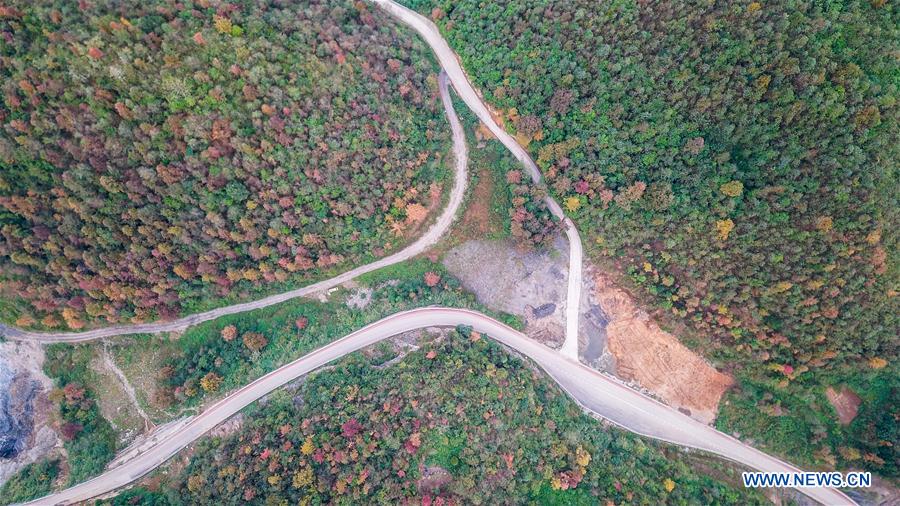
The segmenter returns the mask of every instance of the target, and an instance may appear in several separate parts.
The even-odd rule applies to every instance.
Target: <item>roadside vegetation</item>
[[[59,475],[59,459],[46,459],[27,465],[0,487],[0,504],[9,504],[23,502],[48,494],[51,490],[53,484]]]
[[[548,244],[560,227],[543,201],[548,189],[542,184],[536,185],[501,143],[497,141],[463,102],[453,95],[455,108],[466,133],[466,141],[469,148],[469,171],[472,180],[470,193],[464,214],[451,231],[450,237],[440,245],[448,248],[474,237],[489,239],[499,239],[512,238],[519,246],[530,247]]]
[[[117,433],[108,420],[102,416],[97,400],[106,393],[106,389],[92,368],[95,346],[74,346],[62,344],[54,344],[47,347],[43,371],[54,381],[54,388],[48,395],[56,410],[54,425],[62,439],[65,452],[65,459],[54,452],[51,456],[26,466],[8,480],[0,491],[0,503],[5,504],[24,501],[46,495],[55,486],[67,486],[82,482],[102,472],[114,456],[117,449]]]
[[[900,381],[896,369],[862,371],[851,368],[839,368],[830,372],[825,381],[807,383],[791,389],[773,387],[764,383],[755,383],[752,378],[741,378],[739,390],[727,393],[721,406],[717,426],[721,430],[751,437],[774,451],[790,457],[794,462],[835,467],[840,463],[842,467],[863,468],[875,471],[880,475],[896,479],[900,470],[900,451],[894,446],[900,440],[897,407],[900,402]],[[824,392],[831,385],[841,385],[858,394],[860,401],[855,417],[846,425],[840,423],[838,414],[832,407]],[[801,409],[805,405],[816,409]]]
[[[379,319],[402,310],[431,305],[459,307],[477,307],[473,296],[463,290],[457,281],[446,274],[441,266],[426,259],[420,259],[368,274],[359,280],[361,288],[333,293],[327,302],[304,300],[291,301],[269,308],[225,317],[188,329],[177,341],[149,338],[155,347],[168,347],[156,379],[156,393],[152,403],[155,408],[171,408],[178,410],[224,394],[317,348]],[[348,298],[355,295],[357,302],[348,304]],[[512,322],[512,316],[505,319]]]
[[[296,384],[280,390],[247,410],[240,430],[225,437],[208,439],[198,445],[186,468],[154,491],[139,487],[109,504],[129,504],[132,496],[153,504],[204,504],[274,503],[307,504],[345,503],[488,504],[492,502],[523,504],[595,504],[608,500],[618,504],[764,504],[759,492],[740,489],[698,474],[680,460],[678,451],[607,426],[586,415],[545,376],[486,337],[461,327],[442,336],[425,336],[418,349],[388,367],[379,367],[384,357],[363,352],[354,354]],[[722,471],[732,478],[734,471]]]
[[[0,11],[0,319],[23,327],[79,329],[95,325],[169,318],[300,284],[374,259],[407,243],[439,205],[449,176],[445,162],[450,137],[437,91],[435,66],[420,41],[398,34],[385,16],[365,3],[346,0],[285,5],[259,0],[236,2],[103,0],[84,2],[14,0]]]
[[[897,337],[900,333],[897,250],[898,69],[895,54],[899,37],[896,7],[885,2],[815,3],[705,2],[636,3],[624,0],[607,3],[520,0],[487,4],[476,1],[410,0],[406,2],[436,22],[505,126],[533,153],[552,193],[578,224],[590,255],[604,268],[617,271],[648,304],[659,307],[659,319],[741,381],[724,406],[720,429],[770,444],[775,451],[819,465],[866,469],[896,478],[898,398]],[[822,391],[847,384],[865,399],[858,419],[846,426],[839,425]],[[803,444],[811,450],[794,453]]]
[[[225,317],[190,328],[176,339],[154,336],[135,336],[109,342],[109,351],[127,379],[135,387],[138,401],[156,423],[164,423],[183,416],[186,411],[200,409],[204,403],[217,398],[317,348],[379,319],[402,310],[431,305],[477,308],[515,327],[522,327],[515,317],[484,310],[441,266],[426,259],[418,259],[367,274],[359,279],[359,289],[334,291],[327,302],[298,299],[267,308]],[[96,357],[103,343],[55,344],[47,347],[44,369],[56,386],[49,396],[58,408],[58,427],[66,449],[65,467],[69,476],[63,485],[81,482],[102,472],[115,455],[120,436],[110,421],[102,416],[98,403],[110,393],[110,386],[99,380]],[[50,487],[51,480],[38,480],[40,467],[31,466],[22,470],[10,480],[12,490],[29,490],[39,496],[49,491],[34,484]]]
[[[62,437],[66,451],[67,485],[79,483],[100,473],[115,454],[117,436],[109,421],[102,416],[96,400],[105,393],[104,385],[94,380],[97,375],[91,370],[92,348],[87,346],[74,346],[56,343],[47,348],[44,369],[47,375],[54,380],[55,388],[49,396],[51,401],[57,404],[59,416],[59,432]]]

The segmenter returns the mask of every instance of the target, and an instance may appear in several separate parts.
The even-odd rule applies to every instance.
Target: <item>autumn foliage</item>
[[[435,287],[439,283],[441,279],[440,275],[432,271],[430,271],[425,273],[424,277],[424,281],[427,287]]]
[[[738,373],[751,414],[772,409],[772,416],[754,428],[754,439],[792,432],[799,442],[814,440],[821,457],[809,456],[819,464],[836,462],[897,475],[889,418],[900,415],[891,405],[900,390],[895,379],[893,393],[872,395],[874,420],[839,429],[828,420],[833,416],[819,400],[825,388],[850,379],[869,385],[869,363],[877,357],[896,364],[900,316],[898,252],[898,101],[896,43],[898,32],[895,11],[887,2],[850,2],[839,7],[811,2],[638,2],[619,0],[598,4],[585,0],[519,0],[504,2],[409,0],[412,7],[435,20],[487,101],[497,110],[517,112],[509,131],[530,135],[539,124],[543,135],[527,144],[552,193],[577,224],[590,254],[608,268],[617,268],[661,318],[694,342],[717,363]],[[847,433],[861,456],[865,447],[876,457],[843,461],[837,444]],[[895,367],[878,378],[900,377]],[[818,436],[826,432],[835,437],[827,444]],[[794,371],[786,377],[782,372],[787,363]]]
[[[430,66],[422,45],[406,35],[398,36],[386,16],[365,3],[342,1],[303,6],[247,3],[222,4],[98,0],[73,8],[64,2],[16,2],[15,16],[0,16],[0,35],[6,38],[0,58],[0,295],[14,311],[4,318],[31,326],[81,328],[88,324],[153,320],[206,307],[226,294],[249,294],[309,279],[336,265],[354,265],[382,254],[396,239],[390,224],[410,225],[424,221],[448,137]]]
[[[311,376],[296,390],[277,392],[247,414],[239,431],[220,440],[201,443],[176,481],[173,491],[184,504],[220,504],[238,496],[246,500],[263,497],[270,503],[352,504],[569,504],[575,496],[581,504],[614,504],[708,503],[712,497],[717,504],[762,504],[763,497],[698,475],[680,461],[677,451],[662,453],[657,445],[622,431],[602,427],[583,412],[548,380],[486,339],[469,340],[467,328],[459,333],[406,356],[403,361],[385,369],[376,369],[361,355],[345,358],[332,369]]]

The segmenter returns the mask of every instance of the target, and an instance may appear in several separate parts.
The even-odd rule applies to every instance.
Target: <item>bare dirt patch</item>
[[[718,371],[701,357],[680,343],[676,337],[662,330],[627,292],[614,285],[611,277],[586,264],[583,278],[582,299],[579,303],[579,355],[581,360],[593,368],[615,374],[628,381],[633,381],[671,405],[706,423],[714,420],[720,398],[733,383],[732,377]],[[469,240],[452,248],[443,256],[443,264],[486,307],[520,316],[525,322],[525,334],[555,349],[564,340],[568,249],[566,241],[560,237],[546,250],[522,250],[509,240]]]
[[[164,338],[140,338],[120,337],[109,349],[113,361],[119,368],[135,392],[137,401],[154,423],[169,421],[172,417],[165,406],[156,404],[158,383],[157,379],[159,372],[166,360],[172,352],[173,348]]]
[[[564,342],[568,265],[568,241],[560,234],[549,247],[540,249],[523,249],[510,240],[469,240],[450,249],[443,257],[443,265],[470,291],[475,294],[479,302],[490,308],[519,316],[524,322],[526,335],[552,348],[558,348]],[[602,309],[587,296],[594,284],[590,276],[584,276],[579,310],[580,314],[579,327],[580,351],[583,361],[600,370],[612,370],[612,361],[606,349],[605,336],[606,319]]]
[[[117,445],[121,447],[128,444],[149,427],[148,420],[144,420],[140,408],[127,390],[121,379],[111,367],[112,360],[108,364],[103,355],[106,351],[96,345],[91,363],[91,368],[98,383],[103,387],[97,389],[98,405],[101,413],[112,425],[118,435]]]
[[[566,292],[567,256],[559,251],[527,250],[519,248],[510,241],[470,240],[448,251],[443,260],[444,265],[467,289],[475,294],[479,302],[492,309],[521,316],[526,322],[525,334],[552,347],[560,346],[564,337],[564,308]],[[534,308],[541,308],[537,313]]]
[[[244,417],[243,413],[238,413],[215,427],[209,432],[208,437],[219,438],[224,438],[238,431],[242,426],[244,421]]]
[[[494,185],[493,176],[489,170],[485,169],[478,172],[478,179],[466,208],[460,227],[468,233],[480,236],[485,236],[494,232],[491,219],[491,203],[494,190]]]
[[[615,359],[617,374],[625,380],[634,381],[655,394],[671,405],[689,413],[693,417],[706,423],[713,421],[722,395],[734,383],[731,377],[719,371],[679,342],[677,338],[659,328],[625,291],[613,285],[610,279],[603,274],[594,272],[593,276],[594,286],[591,296],[602,309],[608,319],[606,334],[609,349]]]
[[[368,306],[374,293],[374,290],[368,287],[352,287],[352,291],[345,301],[347,307],[361,310]]]
[[[844,386],[837,390],[832,387],[828,387],[824,392],[830,404],[834,407],[841,425],[849,425],[858,414],[858,409],[861,403],[861,398],[849,388]]]

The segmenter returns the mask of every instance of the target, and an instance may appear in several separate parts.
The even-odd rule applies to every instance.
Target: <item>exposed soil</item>
[[[900,505],[900,489],[888,479],[883,478],[873,473],[871,487],[851,490],[847,491],[849,495],[861,505],[866,506],[874,505],[883,506],[896,506]]]
[[[475,294],[479,302],[492,309],[521,316],[526,321],[525,334],[554,348],[561,345],[564,338],[565,324],[563,311],[566,293],[567,254],[557,249],[553,251],[535,250],[523,250],[509,241],[471,240],[453,248],[444,255],[443,263],[452,274],[461,281],[465,288]],[[564,241],[557,241],[559,248],[565,248]],[[543,308],[536,313],[535,308]]]
[[[127,381],[108,355],[108,351],[101,347],[95,347],[95,352],[90,366],[98,381],[103,387],[97,390],[98,405],[102,415],[111,423],[118,435],[117,447],[125,446],[135,439],[141,433],[150,428],[151,424],[149,419],[137,403],[137,399],[131,396],[135,393]]]
[[[469,233],[473,233],[480,237],[485,236],[492,232],[491,213],[491,202],[494,189],[493,176],[489,170],[484,169],[479,172],[477,182],[466,208],[460,227]]]
[[[361,310],[368,306],[371,301],[374,291],[374,290],[368,287],[351,287],[349,282],[346,286],[352,290],[351,294],[347,297],[346,304],[348,307]]]
[[[840,425],[849,425],[858,413],[858,409],[861,403],[861,399],[857,394],[844,385],[840,390],[836,390],[832,387],[828,387],[825,391],[826,397],[837,413]]]
[[[154,429],[143,433],[134,438],[128,446],[119,449],[114,459],[107,465],[107,469],[113,469],[125,463],[151,448],[157,442],[163,438],[175,432],[190,422],[191,417],[184,417],[158,426],[154,426]],[[242,416],[238,414],[234,418]]]
[[[159,371],[172,349],[162,339],[154,338],[150,341],[121,336],[109,349],[112,359],[122,373],[135,393],[136,399],[153,422],[163,421],[171,419],[172,415],[167,412],[166,408],[155,403]]]
[[[42,367],[44,359],[43,349],[35,343],[5,342],[0,344],[0,441],[4,456],[0,458],[0,485],[24,466],[48,456],[61,449],[61,442],[53,426],[54,404],[47,398],[54,384],[43,372]]]
[[[680,343],[676,337],[664,331],[641,310],[627,293],[613,285],[608,277],[601,273],[593,272],[594,288],[591,295],[608,318],[606,333],[609,349],[616,361],[616,373],[625,380],[633,381],[655,394],[671,405],[699,420],[708,423],[714,420],[721,396],[734,383],[731,377],[718,371],[702,358]]]
[[[209,432],[208,437],[219,438],[224,438],[234,433],[240,429],[243,424],[244,418],[243,413],[238,413],[215,427]]]
[[[132,407],[142,420],[145,432],[153,428],[153,424],[146,412],[142,408],[137,398],[136,392],[122,371],[118,367],[113,360],[107,346],[105,344],[102,350],[103,362],[107,369],[113,373],[127,396]]]
[[[559,235],[548,249],[522,249],[510,240],[470,240],[451,249],[444,256],[443,263],[454,276],[461,280],[466,289],[475,294],[479,302],[490,308],[519,316],[525,323],[525,334],[553,348],[561,347],[565,336],[565,319],[568,267],[568,243],[564,236]],[[602,308],[588,296],[594,285],[590,276],[584,276],[579,311],[579,347],[581,360],[599,370],[614,372],[614,361],[606,346],[606,326],[608,318]]]

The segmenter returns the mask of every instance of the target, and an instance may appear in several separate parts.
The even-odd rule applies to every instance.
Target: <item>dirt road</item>
[[[351,280],[363,274],[405,261],[425,251],[440,240],[453,222],[462,203],[466,191],[468,155],[464,130],[453,108],[449,93],[447,76],[442,72],[439,76],[439,88],[446,115],[451,127],[454,159],[454,185],[451,191],[448,204],[436,221],[421,237],[403,250],[371,263],[358,267],[332,278],[297,289],[249,302],[227,306],[165,322],[115,326],[80,332],[36,332],[23,330],[0,324],[0,335],[12,340],[29,340],[48,343],[53,342],[82,342],[108,337],[132,334],[149,334],[183,330],[188,327],[224,316],[262,308],[329,289]]]
[[[415,12],[391,0],[370,0],[374,3],[420,34],[433,51],[444,71],[449,77],[458,95],[494,135],[526,169],[535,183],[540,182],[541,172],[526,150],[508,133],[498,124],[462,69],[455,53],[449,46],[437,28],[431,21]],[[554,216],[562,220],[569,245],[569,271],[567,284],[565,341],[559,351],[568,357],[578,360],[578,344],[579,302],[581,298],[583,249],[579,234],[573,222],[566,217],[558,203],[549,196],[544,200]]]
[[[598,414],[632,432],[677,444],[709,451],[761,471],[778,472],[799,472],[797,468],[742,443],[640,393],[603,374],[538,343],[512,328],[478,312],[457,308],[427,307],[394,314],[356,331],[270,373],[237,390],[208,408],[184,425],[160,438],[156,443],[113,470],[63,491],[28,503],[37,505],[68,504],[87,500],[120,488],[148,473],[207,432],[261,397],[295,379],[348,354],[387,338],[424,327],[451,327],[466,325],[525,355],[541,367],[572,397],[587,410]],[[829,505],[854,504],[849,498],[838,490],[825,488],[808,488],[799,490],[813,499]]]

